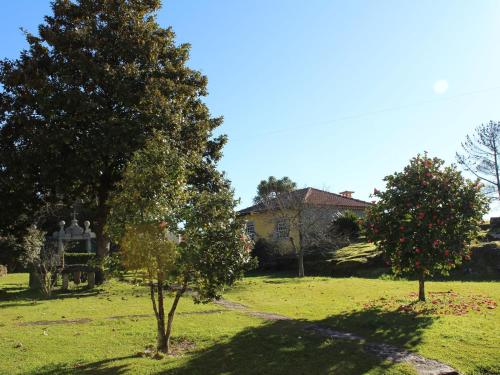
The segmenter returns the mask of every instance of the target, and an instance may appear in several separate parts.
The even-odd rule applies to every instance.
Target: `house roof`
[[[303,189],[299,189],[289,193],[292,199],[297,199],[304,203],[316,206],[336,206],[340,208],[355,209],[365,209],[371,206],[372,204],[368,202],[352,198],[346,197],[341,195],[309,187]],[[239,211],[239,214],[248,214],[248,213],[264,211],[270,209],[270,204],[259,203],[258,204],[248,207]]]

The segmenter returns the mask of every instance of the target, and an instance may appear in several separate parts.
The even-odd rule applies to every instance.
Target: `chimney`
[[[339,194],[344,197],[348,198],[352,198],[352,193],[353,195],[354,191],[342,191],[344,192],[340,192]]]

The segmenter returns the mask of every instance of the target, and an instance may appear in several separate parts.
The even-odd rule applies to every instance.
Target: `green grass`
[[[374,244],[363,242],[358,243],[354,243],[350,245],[337,250],[332,258],[335,263],[340,264],[348,262],[366,263],[369,259],[380,255],[380,250],[378,250]]]
[[[394,304],[408,302],[417,287],[417,282],[373,279],[308,277],[300,279],[272,275],[248,277],[225,295],[227,299],[244,304],[255,310],[284,314],[299,320],[294,322],[283,321],[269,322],[224,309],[214,304],[197,305],[188,297],[181,300],[174,325],[174,342],[188,342],[194,344],[194,350],[158,361],[136,355],[147,345],[155,342],[155,321],[153,316],[133,317],[152,313],[147,289],[142,286],[112,280],[98,289],[90,290],[81,287],[64,294],[56,293],[52,299],[46,300],[27,290],[27,274],[13,274],[0,278],[0,374],[295,374],[413,374],[413,370],[407,366],[390,364],[364,352],[360,343],[326,339],[303,331],[304,322],[314,322],[362,335],[371,341],[391,343],[450,364],[464,374],[481,374],[500,373],[499,308],[470,312],[462,316],[427,314],[413,315],[397,311]],[[427,292],[445,292],[452,290],[462,296],[483,295],[500,303],[500,282],[469,282],[426,282]],[[85,324],[62,324],[22,325],[28,322],[62,320],[91,319]]]
[[[0,374],[173,374],[349,374],[414,374],[413,370],[405,365],[392,365],[364,352],[359,343],[331,340],[304,332],[302,322],[268,322],[236,312],[225,310],[214,304],[196,305],[187,297],[181,300],[174,325],[174,342],[191,342],[196,346],[185,354],[158,360],[143,358],[137,355],[147,345],[155,342],[155,321],[153,316],[135,318],[131,315],[152,313],[147,288],[111,280],[100,288],[90,291],[82,287],[65,294],[55,294],[51,300],[44,300],[27,289],[27,274],[12,274],[0,279]],[[251,278],[242,284],[230,297],[245,299],[253,285],[265,287],[263,298],[268,299],[271,292],[264,278]],[[79,324],[62,324],[22,325],[29,322],[63,320],[90,319],[90,322]]]
[[[407,303],[416,297],[410,297],[410,293],[416,292],[418,287],[417,282],[354,278],[333,278],[307,277],[303,279],[280,277],[273,276],[249,277],[226,295],[228,299],[250,306],[256,310],[274,312],[331,326],[338,329],[357,333],[373,341],[390,343],[413,350],[427,357],[436,359],[449,364],[466,374],[479,374],[500,373],[500,307],[493,309],[482,308],[480,312],[474,311],[462,316],[423,314],[417,316],[397,311],[390,306],[386,308],[378,306],[365,307],[369,302],[374,301],[379,305],[386,301],[399,301]],[[484,295],[500,303],[500,282],[469,282],[452,281],[448,282],[426,282],[427,292],[445,292],[452,290],[462,296]]]

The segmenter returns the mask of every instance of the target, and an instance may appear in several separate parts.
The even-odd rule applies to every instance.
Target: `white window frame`
[[[246,233],[252,240],[256,238],[255,223],[254,221],[247,221],[245,227],[245,231]]]
[[[281,220],[276,223],[275,230],[275,238],[278,240],[284,240],[289,238],[290,234],[290,226],[287,220]]]

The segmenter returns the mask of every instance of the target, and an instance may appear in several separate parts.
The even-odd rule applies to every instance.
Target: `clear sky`
[[[221,167],[232,181],[242,207],[250,204],[259,181],[270,175],[291,177],[300,187],[311,186],[332,191],[354,190],[357,198],[368,199],[374,187],[383,188],[382,177],[402,168],[412,156],[424,151],[452,162],[461,142],[477,125],[492,120],[500,120],[500,1],[419,0],[341,1],[313,0],[165,0],[159,16],[161,26],[173,26],[179,41],[193,44],[190,65],[208,75],[210,95],[205,99],[213,115],[224,115],[225,121],[220,130],[229,136]],[[0,4],[0,57],[15,58],[26,45],[19,26],[35,32],[44,15],[50,12],[48,0],[2,0]]]

